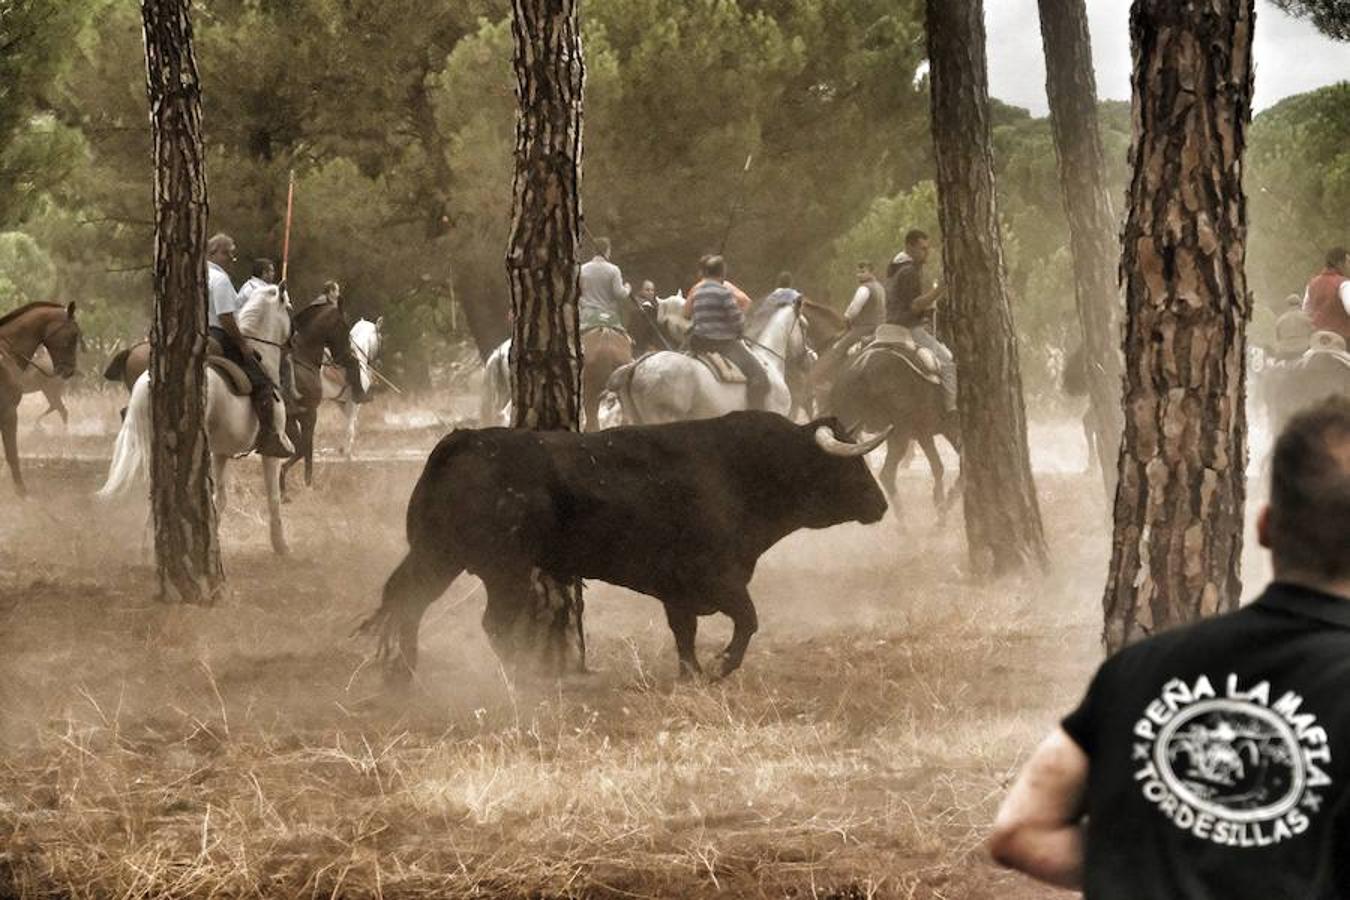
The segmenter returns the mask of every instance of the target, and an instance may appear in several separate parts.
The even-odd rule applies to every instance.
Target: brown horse
[[[633,345],[628,335],[616,329],[601,327],[584,332],[581,339],[583,359],[582,378],[582,388],[585,431],[595,431],[599,429],[598,423],[600,398],[611,375],[620,367],[633,361]]]
[[[360,364],[352,350],[349,324],[340,306],[331,302],[316,302],[294,315],[292,322],[291,357],[296,396],[287,397],[287,432],[295,448],[295,454],[282,464],[280,485],[283,498],[286,493],[286,476],[289,469],[303,459],[305,486],[312,486],[314,437],[319,409],[324,398],[323,373],[326,352],[346,372],[348,386],[355,385],[352,398],[359,403],[365,399],[361,391]]]
[[[54,412],[60,416],[63,428],[68,428],[69,412],[64,403],[63,397],[67,381],[53,371],[50,354],[44,346],[40,346],[32,358],[30,367],[22,373],[20,383],[24,394],[42,393],[49,407],[37,419],[34,424],[35,430],[40,429],[42,421],[46,416]]]
[[[893,352],[881,351],[863,354],[846,363],[833,385],[829,397],[830,410],[846,427],[878,432],[891,428],[885,461],[878,477],[899,519],[899,507],[896,498],[896,476],[899,463],[903,460],[912,441],[917,442],[927,458],[934,478],[933,499],[941,516],[958,493],[955,487],[949,496],[944,488],[945,469],[937,450],[935,437],[942,436],[960,453],[961,441],[955,418],[945,413],[941,388],[923,378],[903,359]]]
[[[144,339],[114,355],[105,369],[103,375],[106,380],[123,383],[129,393],[138,379],[149,368],[150,356],[150,344],[148,339]]]
[[[36,302],[21,306],[0,318],[0,426],[6,458],[17,493],[26,496],[26,489],[22,479],[16,442],[17,422],[17,409],[23,395],[22,376],[33,363],[39,347],[45,347],[50,356],[52,370],[50,374],[69,379],[76,371],[77,356],[81,341],[80,330],[75,318],[75,303],[64,307],[59,304]]]

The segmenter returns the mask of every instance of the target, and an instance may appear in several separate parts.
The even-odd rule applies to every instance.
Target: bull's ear
[[[68,318],[74,320],[76,313],[76,301],[71,301],[67,307],[67,312]]]

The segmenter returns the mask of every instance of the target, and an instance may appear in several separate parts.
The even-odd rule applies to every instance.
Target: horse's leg
[[[315,435],[317,428],[318,407],[317,403],[312,409],[306,410],[302,423],[302,435],[304,459],[304,479],[306,487],[312,487],[313,481],[313,462]]]
[[[279,476],[279,485],[283,504],[290,502],[290,498],[287,487],[287,475],[290,469],[303,458],[302,441],[303,436],[300,415],[288,415],[286,428],[287,438],[292,442],[293,454],[281,464]]]
[[[16,492],[21,497],[25,497],[27,493],[21,474],[17,445],[17,401],[10,403],[8,398],[0,397],[0,433],[3,437],[4,451]]]
[[[281,515],[280,476],[281,460],[275,457],[263,457],[262,462],[268,506],[271,543],[275,553],[282,556],[288,555],[289,551],[284,534]]]
[[[349,459],[354,458],[354,448],[356,433],[357,420],[359,413],[359,405],[351,400],[345,402],[346,421],[345,456]]]
[[[939,520],[944,519],[946,510],[944,482],[945,469],[932,434],[918,438],[918,442],[921,449],[927,458],[934,481],[933,488],[933,501],[939,513]]]
[[[213,478],[215,485],[215,501],[217,516],[222,516],[227,506],[227,465],[230,459],[229,455],[213,454],[212,463]]]

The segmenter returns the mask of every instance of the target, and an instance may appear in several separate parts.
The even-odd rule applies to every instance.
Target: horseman
[[[240,288],[238,293],[241,304],[257,289],[270,286],[276,284],[276,271],[274,262],[267,258],[259,258],[254,260],[252,265],[251,276]]]
[[[1347,248],[1338,246],[1330,249],[1326,254],[1324,270],[1309,280],[1304,296],[1302,306],[1317,330],[1329,331],[1350,342],[1350,280],[1347,276]]]
[[[623,305],[630,293],[630,286],[624,282],[620,268],[609,260],[613,248],[608,238],[597,237],[594,242],[597,250],[596,256],[581,266],[579,276],[580,287],[579,310],[581,331],[597,328],[606,327],[627,333],[623,323]]]
[[[276,400],[275,387],[262,368],[254,351],[249,347],[235,320],[235,313],[244,305],[224,267],[237,258],[236,242],[227,234],[219,233],[209,239],[207,246],[208,272],[208,332],[220,345],[223,356],[238,365],[246,374],[252,387],[252,403],[259,422],[259,429],[256,448],[260,455],[287,458],[292,452],[275,429],[273,411]]]
[[[885,321],[887,302],[887,291],[877,278],[870,262],[860,261],[856,267],[857,287],[844,314],[847,330],[829,348],[821,357],[816,369],[816,379],[822,382],[830,382],[851,349],[861,341],[872,336],[878,326]]]
[[[700,272],[701,278],[690,291],[684,310],[686,318],[691,319],[690,348],[695,353],[715,352],[720,354],[745,374],[747,385],[747,406],[751,409],[763,409],[771,385],[762,364],[743,342],[744,313],[751,303],[749,297],[726,278],[726,263],[721,255],[707,255],[701,261]]]
[[[1312,336],[1316,329],[1308,315],[1302,308],[1302,297],[1297,294],[1289,294],[1283,302],[1284,311],[1279,314],[1275,320],[1273,349],[1274,357],[1281,359],[1295,359],[1300,357],[1310,348]]]
[[[912,229],[905,236],[905,249],[895,256],[887,269],[886,306],[886,323],[907,327],[915,343],[930,350],[937,359],[946,412],[950,414],[956,411],[957,379],[954,359],[949,349],[935,337],[935,306],[945,296],[946,286],[934,285],[925,290],[923,267],[930,254],[929,235],[918,229]]]

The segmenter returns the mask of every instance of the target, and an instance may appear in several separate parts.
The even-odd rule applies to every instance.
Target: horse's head
[[[58,313],[52,316],[43,333],[41,344],[47,349],[52,361],[53,373],[62,378],[70,378],[77,372],[77,356],[82,344],[81,330],[76,319],[76,303],[70,302],[62,314]]]
[[[657,324],[676,345],[683,342],[692,324],[684,315],[685,298],[681,293],[671,296],[657,299]]]
[[[275,284],[256,289],[252,292],[236,315],[236,320],[241,332],[247,336],[275,344],[284,344],[290,336],[291,322],[286,295]]]

